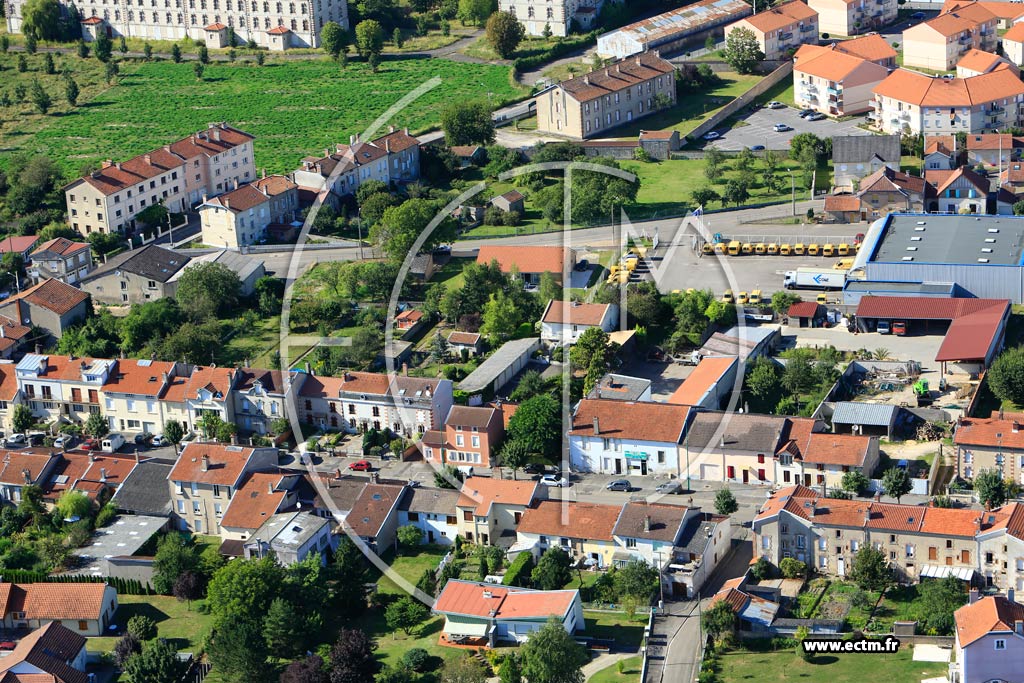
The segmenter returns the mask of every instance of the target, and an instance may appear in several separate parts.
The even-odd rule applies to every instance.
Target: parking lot
[[[744,148],[763,144],[767,149],[788,150],[791,138],[798,133],[810,132],[821,138],[857,135],[871,135],[871,132],[858,127],[865,119],[859,118],[841,122],[826,118],[819,121],[810,121],[799,118],[799,110],[792,107],[773,110],[765,107],[746,115],[741,115],[737,118],[748,125],[735,125],[730,129],[717,131],[723,136],[707,145],[725,151],[738,151]],[[774,132],[773,127],[778,123],[783,123],[794,129],[786,132]]]

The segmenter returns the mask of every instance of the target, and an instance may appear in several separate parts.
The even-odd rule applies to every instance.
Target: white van
[[[113,453],[115,452],[124,445],[125,441],[124,437],[118,433],[110,433],[101,441],[101,451],[108,453]]]

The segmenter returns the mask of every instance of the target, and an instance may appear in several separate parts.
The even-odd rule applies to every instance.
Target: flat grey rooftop
[[[1009,216],[950,215],[918,214],[891,214],[884,226],[876,251],[871,260],[875,262],[921,264],[989,265],[1020,266],[1024,252],[1024,218]]]
[[[149,539],[166,525],[169,520],[165,517],[138,515],[117,515],[109,525],[96,530],[88,544],[71,552],[86,562],[94,562],[105,558],[121,556],[131,556],[144,546]]]
[[[879,295],[907,294],[912,295],[931,294],[949,296],[953,291],[954,283],[925,283],[903,282],[848,280],[845,291]]]

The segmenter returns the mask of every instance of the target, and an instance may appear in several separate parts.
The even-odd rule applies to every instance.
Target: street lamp
[[[796,217],[795,182],[795,177],[794,173],[790,170],[791,182],[791,188],[792,196],[791,194],[792,215]]]

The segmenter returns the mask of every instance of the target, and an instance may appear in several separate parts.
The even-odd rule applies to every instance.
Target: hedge
[[[530,577],[533,567],[533,558],[531,553],[527,552],[521,552],[515,559],[508,568],[503,578],[503,585],[507,585],[523,587],[527,587],[530,582]]]
[[[550,61],[561,57],[571,52],[596,44],[599,31],[594,31],[589,33],[560,39],[552,46],[540,53],[526,57],[516,58],[512,63],[515,70],[520,73],[543,65]]]
[[[42,572],[36,572],[28,570],[6,569],[0,573],[4,582],[13,583],[106,583],[114,588],[119,594],[136,595],[153,595],[156,593],[147,585],[137,580],[118,577],[79,576],[69,575],[49,575]]]

